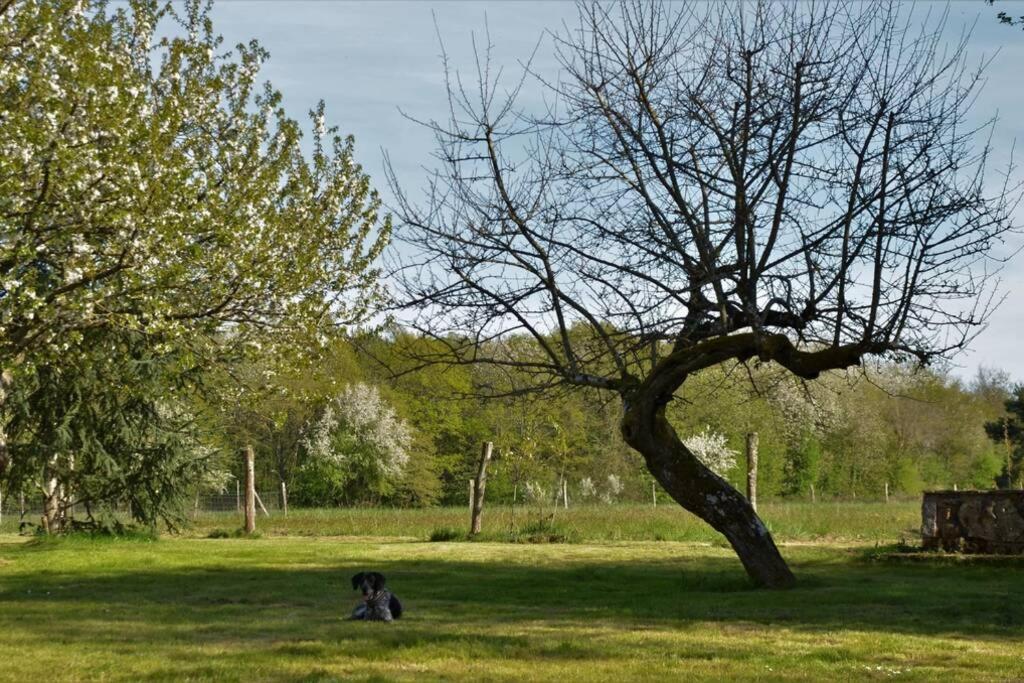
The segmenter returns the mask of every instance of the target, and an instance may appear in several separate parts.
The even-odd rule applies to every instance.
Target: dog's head
[[[365,598],[375,594],[385,588],[385,579],[384,575],[378,572],[361,572],[354,575],[351,580],[353,590],[360,590]]]

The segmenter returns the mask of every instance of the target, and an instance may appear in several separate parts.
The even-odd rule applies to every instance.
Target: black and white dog
[[[385,576],[378,572],[360,572],[353,576],[351,580],[353,590],[362,590],[362,603],[357,606],[350,617],[351,620],[364,620],[389,622],[402,616],[403,608],[399,600],[387,589]]]

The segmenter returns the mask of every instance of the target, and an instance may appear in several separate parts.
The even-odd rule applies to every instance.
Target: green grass
[[[704,544],[665,542],[600,542],[536,545],[402,541],[396,538],[265,537],[257,539],[170,538],[157,541],[76,538],[40,542],[9,535],[0,537],[0,680],[236,680],[240,681],[415,680],[837,680],[868,679],[989,681],[1024,679],[1024,588],[1021,561],[953,561],[942,556],[886,559],[867,544],[797,544],[782,548],[799,578],[799,588],[784,592],[751,591],[737,560],[725,549]],[[354,601],[346,579],[363,567],[383,570],[407,606],[407,618],[391,625],[344,621]]]
[[[481,540],[498,541],[523,536],[523,532],[552,523],[555,529],[569,540],[580,542],[633,540],[642,541],[718,542],[721,538],[703,522],[675,505],[664,504],[656,507],[648,505],[598,505],[572,506],[567,510],[549,507],[520,506],[513,512],[509,506],[486,506]],[[778,541],[867,541],[894,542],[900,538],[914,539],[920,526],[920,502],[878,503],[815,503],[778,501],[761,504],[759,511]],[[427,540],[433,536],[450,539],[453,533],[466,533],[470,516],[465,508],[388,509],[353,508],[342,509],[292,510],[286,518],[274,509],[269,516],[258,513],[258,529],[262,535],[313,536],[372,536]],[[216,531],[230,531],[240,527],[241,519],[237,513],[201,513],[188,535],[204,536]]]

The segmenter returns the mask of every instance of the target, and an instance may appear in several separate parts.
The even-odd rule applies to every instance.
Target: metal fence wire
[[[193,510],[201,512],[226,512],[233,511],[242,512],[244,504],[244,493],[224,493],[226,494],[198,495],[193,502]],[[268,510],[278,510],[282,509],[279,491],[272,490],[270,491],[257,491],[257,510],[260,511],[260,502]]]
[[[24,519],[38,522],[38,518],[43,514],[43,501],[41,495],[31,496],[12,495],[4,492],[0,500],[0,521],[11,519]],[[186,504],[186,512],[198,513],[209,512],[242,512],[245,494],[225,493],[223,494],[200,494]],[[268,511],[281,510],[280,491],[270,490],[268,491],[257,491],[257,510],[261,513],[260,502]],[[74,505],[71,513],[76,516],[85,512],[83,505]]]

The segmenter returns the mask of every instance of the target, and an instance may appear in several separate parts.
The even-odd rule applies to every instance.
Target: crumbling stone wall
[[[1014,490],[997,490],[993,491],[941,491],[924,493],[922,507],[922,539],[924,548],[975,553],[1024,554],[1024,491]]]

